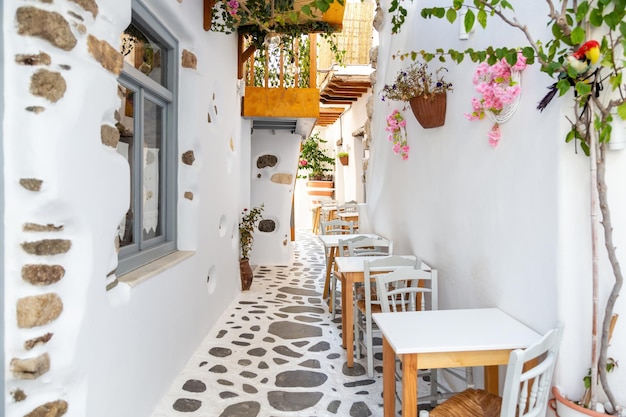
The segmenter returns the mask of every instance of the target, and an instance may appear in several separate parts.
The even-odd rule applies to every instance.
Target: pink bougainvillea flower
[[[403,160],[409,159],[408,158],[409,147],[407,142],[406,125],[406,121],[403,116],[398,110],[394,110],[391,114],[386,117],[387,126],[385,130],[389,132],[388,138],[392,143],[392,149],[395,154],[400,154]]]
[[[299,165],[302,167],[306,166],[308,165],[308,161],[306,159],[302,159],[299,161]]]
[[[501,133],[498,122],[497,123],[493,125],[493,126],[489,133],[488,132],[489,143],[493,148],[497,147],[501,138]]]
[[[471,121],[482,120],[487,113],[494,115],[498,115],[502,113],[505,108],[516,100],[521,93],[521,87],[513,80],[512,71],[522,71],[527,67],[526,58],[518,51],[516,63],[512,66],[503,58],[491,65],[486,62],[480,63],[476,68],[473,78],[473,83],[477,92],[481,95],[480,99],[476,98],[472,98],[472,112],[464,114],[465,118]],[[490,145],[495,148],[498,144],[501,137],[501,133],[498,123],[495,123],[488,135]]]

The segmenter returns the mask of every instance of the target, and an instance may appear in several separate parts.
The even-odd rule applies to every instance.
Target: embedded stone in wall
[[[114,148],[117,148],[119,141],[120,137],[120,133],[117,127],[112,126],[108,125],[101,125],[101,140],[104,145]]]
[[[54,293],[42,294],[44,295],[30,296],[18,299],[17,304],[17,320],[19,328],[31,328],[47,324],[59,317],[63,310],[63,305],[62,301],[58,295]]]
[[[185,152],[182,155],[182,162],[187,165],[192,165],[195,160],[194,151],[190,150]]]
[[[28,111],[30,111],[36,114],[38,114],[44,111],[45,109],[44,107],[40,106],[29,106],[25,108]]]
[[[10,392],[11,397],[12,397],[15,402],[19,402],[24,401],[27,397],[26,393],[22,390],[23,389],[18,388],[13,391]]]
[[[43,181],[38,179],[30,178],[24,178],[19,180],[19,182],[21,186],[28,190],[33,191],[40,191]]]
[[[189,51],[185,49],[184,49],[182,53],[182,57],[181,59],[182,63],[182,67],[185,68],[196,69],[197,67],[197,59],[196,55]]]
[[[23,231],[28,232],[58,232],[63,230],[63,226],[57,226],[53,224],[45,224],[47,225],[32,223],[25,223],[23,226]]]
[[[16,379],[25,379],[29,380],[36,379],[48,371],[50,366],[50,359],[48,353],[44,353],[39,356],[34,358],[22,359],[12,358],[10,365],[11,371]]]
[[[383,27],[384,23],[384,10],[379,6],[377,6],[375,14],[373,21],[373,26],[379,33]]]
[[[284,173],[276,173],[271,176],[271,182],[275,183],[288,185],[292,183],[293,179],[293,175],[292,174]]]
[[[85,35],[87,33],[87,29],[85,25],[84,24],[80,24],[76,23],[74,24],[76,28],[76,29],[81,35]]]
[[[370,48],[369,55],[370,53],[370,63],[373,69],[377,69],[376,68],[378,57],[378,46],[373,46],[375,47]]]
[[[51,56],[44,52],[40,52],[39,54],[18,54],[15,59],[16,63],[23,65],[28,65],[32,66],[39,65],[51,65]]]
[[[193,200],[194,195],[193,194],[192,192],[188,191],[184,193],[184,198],[188,199],[189,200]]]
[[[270,167],[274,167],[278,162],[278,158],[274,155],[265,154],[257,158],[257,168],[261,169],[263,168]]]
[[[33,95],[45,98],[51,102],[56,102],[63,97],[67,87],[65,80],[59,72],[54,72],[44,69],[40,69],[32,75],[30,85],[30,91]]]
[[[276,224],[274,220],[268,219],[264,219],[259,222],[258,227],[259,231],[269,233],[269,232],[273,232],[276,228]]]
[[[38,337],[30,339],[24,342],[24,347],[26,350],[30,350],[36,346],[41,344],[45,344],[46,343],[52,338],[53,334],[54,333],[47,333]]]
[[[16,16],[18,24],[18,33],[22,35],[38,37],[47,40],[53,45],[63,50],[68,51],[72,50],[75,46],[77,42],[70,28],[69,24],[61,14],[54,12],[49,12],[35,7],[25,6],[17,9]]]
[[[91,55],[106,69],[116,75],[120,75],[123,65],[123,57],[121,53],[117,51],[118,50],[105,41],[100,41],[92,35],[88,35],[88,49]]]
[[[57,401],[50,402],[38,407],[29,413],[23,417],[59,417],[64,415],[67,411],[68,407],[68,403],[63,400],[55,400]]]
[[[23,265],[21,273],[23,279],[33,285],[42,286],[49,285],[57,282],[64,277],[65,269],[60,265],[52,265],[39,264],[35,265]]]
[[[94,18],[98,15],[98,7],[97,3],[93,0],[68,0],[75,3],[82,7],[85,11],[91,12]]]
[[[31,242],[25,242],[21,244],[24,251],[30,254],[39,255],[54,255],[68,252],[71,247],[71,241],[63,239],[43,239],[43,240]]]

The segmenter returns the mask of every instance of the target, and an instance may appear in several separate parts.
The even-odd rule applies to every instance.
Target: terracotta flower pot
[[[343,166],[347,166],[349,163],[349,156],[342,156],[340,157],[339,158],[340,162]]]
[[[308,195],[313,196],[321,196],[332,197],[334,190],[333,185],[334,187],[334,181],[313,181],[311,180],[307,182],[307,189]]]
[[[561,394],[559,389],[555,386],[552,391],[554,398],[550,400],[549,405],[558,417],[581,417],[585,416],[598,417],[608,417],[610,415],[585,408],[566,398]]]
[[[251,286],[253,279],[253,274],[252,269],[249,263],[249,259],[240,259],[240,272],[241,286],[243,291],[249,290]]]
[[[414,115],[422,127],[426,129],[443,126],[445,122],[447,99],[446,91],[442,93],[438,93],[431,96],[420,96],[412,98],[409,102]]]

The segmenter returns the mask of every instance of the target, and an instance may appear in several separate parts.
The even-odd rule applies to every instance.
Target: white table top
[[[541,335],[497,308],[477,309],[439,310],[432,311],[379,313],[373,314],[373,318],[396,354],[441,352],[456,352],[490,350],[524,348],[538,341]]]
[[[368,260],[370,261],[385,258],[389,256],[381,255],[379,256],[350,256],[336,257],[335,262],[339,271],[343,273],[347,273],[364,272],[364,261]],[[403,258],[411,259],[415,260],[417,257],[410,255],[402,255]]]
[[[362,236],[372,238],[380,238],[380,236],[376,234],[344,234],[342,235],[318,235],[318,239],[319,238],[326,248],[338,247],[339,240],[346,240],[357,237]]]

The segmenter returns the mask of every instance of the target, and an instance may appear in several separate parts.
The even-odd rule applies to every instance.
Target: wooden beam
[[[209,31],[211,27],[212,19],[213,6],[215,5],[215,0],[204,0],[203,21],[203,27],[205,31]]]
[[[256,47],[252,44],[244,50],[244,42],[245,38],[243,34],[238,34],[238,42],[237,46],[238,50],[237,52],[238,60],[238,79],[244,78],[244,66],[246,61],[255,53]]]

